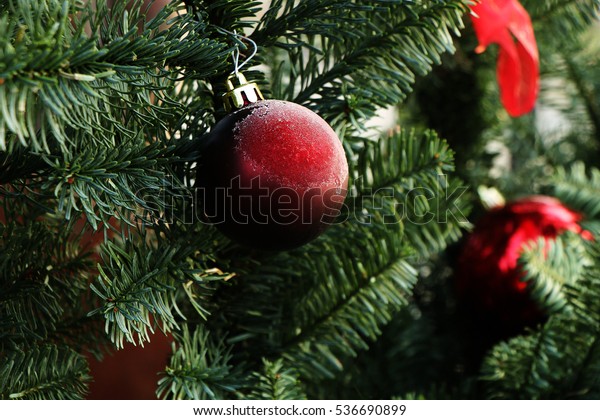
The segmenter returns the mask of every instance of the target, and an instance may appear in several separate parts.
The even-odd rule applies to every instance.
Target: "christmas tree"
[[[219,399],[600,398],[600,170],[597,163],[600,140],[599,0],[522,0],[523,11],[515,1],[471,0],[202,0],[170,1],[2,0],[0,10],[0,399],[119,398],[101,393],[102,380],[131,381],[130,391],[138,385],[152,393],[122,393],[122,398]],[[267,98],[299,104],[323,118],[337,137],[348,167],[348,188],[337,177],[336,193],[346,195],[326,230],[320,226],[304,245],[259,229],[237,240],[235,223],[226,230],[208,218],[201,186],[222,176],[230,162],[209,150],[217,124],[231,113],[222,107],[228,81],[240,71]],[[328,154],[303,156],[294,162],[252,140],[252,151],[279,170],[292,170],[300,178],[326,177]],[[489,5],[517,11],[495,21],[485,20]],[[510,277],[503,276],[503,245],[511,242]],[[492,194],[499,191],[510,204],[489,210]],[[394,112],[392,124],[378,118],[386,109]],[[489,282],[469,277],[489,269]],[[295,133],[273,129],[283,142]],[[260,120],[264,132],[277,122]]]

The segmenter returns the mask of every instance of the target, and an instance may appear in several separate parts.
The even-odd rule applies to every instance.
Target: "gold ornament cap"
[[[264,98],[256,83],[252,82],[248,82],[244,75],[240,72],[230,75],[225,83],[227,90],[222,96],[223,98],[224,106],[227,112],[231,112],[241,108],[246,105],[256,102],[260,100],[264,100]]]

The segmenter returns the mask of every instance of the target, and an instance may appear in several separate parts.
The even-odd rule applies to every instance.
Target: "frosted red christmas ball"
[[[277,100],[262,100],[245,106],[228,115],[215,126],[198,163],[197,184],[205,216],[227,236],[240,243],[253,248],[275,250],[289,249],[305,244],[320,235],[338,216],[346,195],[348,180],[348,166],[342,145],[332,128],[317,114],[298,104]]]
[[[529,296],[526,283],[522,281],[522,272],[517,262],[525,244],[542,237],[551,239],[568,230],[581,233],[584,238],[588,238],[590,232],[582,231],[578,223],[582,216],[567,208],[557,199],[545,196],[530,196],[491,210],[480,219],[464,244],[457,262],[455,277],[458,297],[461,304],[485,319],[484,323],[489,321],[509,333],[517,332],[525,326],[532,326],[544,319],[544,315]]]

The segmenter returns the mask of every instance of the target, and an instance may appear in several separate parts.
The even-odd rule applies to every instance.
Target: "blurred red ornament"
[[[544,315],[530,298],[517,261],[525,244],[542,237],[553,238],[566,231],[578,232],[586,239],[591,239],[591,234],[581,229],[577,222],[581,219],[581,215],[570,210],[555,198],[543,196],[530,196],[491,210],[477,222],[473,231],[466,240],[459,257],[456,272],[457,295],[462,305],[485,319],[483,323],[494,321],[508,332],[515,332],[526,326],[532,326],[544,319]]]
[[[479,43],[476,52],[484,52],[488,45],[495,43],[499,44],[500,50],[497,65],[497,76],[501,94],[501,101],[508,113],[513,117],[518,117],[531,111],[535,104],[539,89],[539,59],[537,45],[530,17],[527,12],[517,0],[484,0],[471,7],[473,24]]]
[[[90,385],[90,392],[87,398],[95,400],[149,400],[156,399],[157,384],[160,377],[158,373],[164,371],[171,353],[172,336],[158,332],[151,337],[151,341],[142,347],[126,343],[124,348],[104,357],[100,362],[92,356],[89,357],[90,373],[93,379]]]

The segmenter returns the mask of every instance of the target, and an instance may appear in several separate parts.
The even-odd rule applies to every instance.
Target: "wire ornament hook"
[[[232,57],[234,66],[234,70],[230,74],[238,75],[242,68],[256,55],[258,48],[257,44],[250,38],[240,34],[238,34],[236,30],[232,32],[220,27],[216,29],[219,31],[219,32],[233,36],[236,42],[236,48],[232,53]],[[252,51],[250,55],[239,65],[240,49],[240,43],[246,49],[246,45],[241,40],[248,42],[252,47]]]
[[[256,43],[248,37],[238,34],[235,30],[232,32],[222,28],[216,27],[220,33],[232,36],[236,44],[232,52],[232,56],[234,69],[227,78],[225,84],[226,92],[222,94],[223,101],[226,111],[231,112],[247,105],[265,99],[257,84],[253,82],[249,82],[240,70],[256,55],[258,48]],[[240,57],[240,47],[247,49],[248,47],[243,41],[251,45],[252,51],[242,63],[239,63]]]

